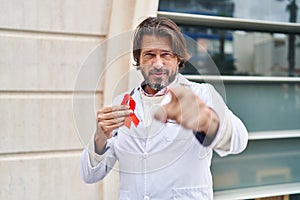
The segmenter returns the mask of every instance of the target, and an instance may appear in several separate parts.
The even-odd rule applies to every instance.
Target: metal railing
[[[238,76],[218,75],[220,76],[212,75],[184,75],[186,78],[192,81],[199,82],[204,82],[202,81],[209,82],[216,82],[214,81],[220,82],[220,81],[228,83],[254,83],[299,83],[300,85],[300,77],[281,77],[261,76]]]
[[[279,33],[294,34],[300,34],[300,24],[295,23],[279,22],[256,20],[243,19],[227,17],[211,16],[191,14],[182,13],[168,12],[159,11],[157,16],[162,16],[167,17],[171,19],[180,24],[191,25],[195,25],[207,27],[212,28],[219,28],[237,30],[251,31],[262,32]]]

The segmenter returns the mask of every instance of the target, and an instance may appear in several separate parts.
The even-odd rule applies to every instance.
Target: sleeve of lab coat
[[[233,112],[229,110],[220,94],[218,93],[212,85],[208,84],[201,84],[200,90],[197,92],[204,102],[212,109],[216,112],[219,118],[219,127],[218,131],[214,140],[210,145],[220,156],[225,156],[231,154],[237,154],[241,152],[246,148],[248,141],[248,131],[243,123]]]
[[[112,139],[109,139],[106,147],[106,151],[103,155],[99,155],[94,152],[91,151],[91,148],[88,147],[89,145],[85,148],[81,155],[80,162],[80,173],[83,180],[87,183],[94,183],[99,181],[103,179],[109,172],[114,166],[114,165],[116,161],[116,157],[113,151]],[[94,166],[93,163],[97,163]],[[99,162],[95,162],[95,160],[97,161]]]

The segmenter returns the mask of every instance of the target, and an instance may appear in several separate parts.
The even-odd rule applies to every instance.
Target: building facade
[[[212,83],[221,93],[229,106],[245,123],[249,131],[249,146],[243,154],[224,158],[214,157],[212,167],[214,181],[215,199],[255,199],[273,196],[292,200],[299,198],[300,178],[299,170],[300,162],[300,124],[299,37],[300,31],[299,24],[289,24],[289,14],[285,8],[289,1],[264,0],[265,6],[253,1],[222,1],[136,0],[99,0],[77,1],[51,0],[37,1],[33,0],[23,1],[10,0],[1,2],[0,13],[0,145],[0,199],[9,200],[21,199],[28,200],[102,199],[107,200],[117,199],[118,178],[116,169],[102,182],[90,185],[83,183],[79,175],[79,157],[83,149],[87,144],[95,128],[94,118],[96,109],[101,106],[110,104],[114,95],[136,85],[141,79],[131,65],[129,44],[131,31],[145,16],[168,16],[178,23],[191,42],[190,51],[193,56],[183,73],[191,80]],[[125,49],[117,50],[124,44]],[[290,47],[291,39],[295,45]]]

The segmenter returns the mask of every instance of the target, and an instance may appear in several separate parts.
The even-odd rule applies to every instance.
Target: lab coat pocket
[[[129,192],[124,190],[120,190],[119,193],[119,200],[130,200],[129,193]]]
[[[208,187],[206,186],[202,186],[200,187],[191,187],[179,188],[175,188],[172,190],[173,196],[172,200],[193,200],[197,199],[198,200],[209,200]]]

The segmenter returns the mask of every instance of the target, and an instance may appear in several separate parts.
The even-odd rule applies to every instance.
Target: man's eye
[[[174,54],[170,52],[165,52],[167,53],[164,53],[160,56],[167,57],[173,57],[174,55]]]
[[[147,57],[153,57],[155,55],[152,53],[145,53],[144,56]]]

